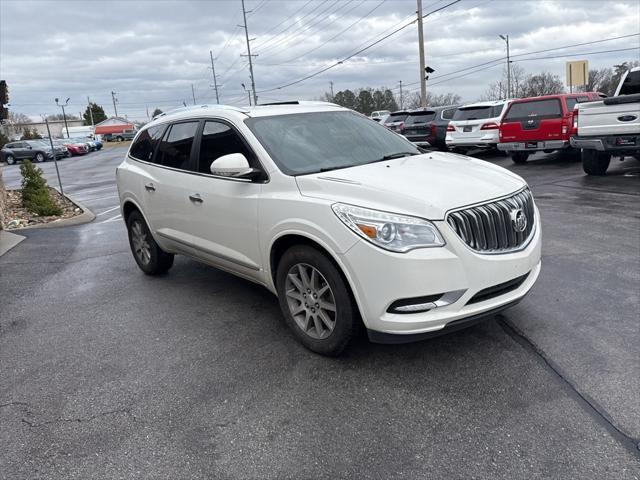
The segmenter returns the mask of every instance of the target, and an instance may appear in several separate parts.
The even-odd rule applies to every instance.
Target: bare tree
[[[9,123],[16,124],[23,124],[32,123],[32,121],[30,117],[25,114],[18,112],[9,111],[8,117]]]
[[[555,94],[564,93],[565,89],[564,84],[559,76],[546,72],[539,73],[541,74],[527,76],[523,85],[521,95],[523,97],[531,97]]]
[[[501,79],[496,82],[490,84],[486,91],[480,98],[480,100],[496,100],[505,99],[509,96],[507,90],[508,83],[507,78],[507,69],[504,67]],[[511,98],[517,98],[522,97],[523,86],[526,79],[526,74],[524,68],[516,64],[511,64]]]
[[[461,101],[460,95],[450,92],[443,94],[434,94],[427,92],[427,105],[432,107],[439,106],[458,105]],[[420,100],[420,92],[415,92],[408,94],[404,101],[404,103],[407,109],[412,109],[419,108],[421,103]]]

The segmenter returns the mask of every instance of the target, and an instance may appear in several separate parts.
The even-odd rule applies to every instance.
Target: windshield
[[[411,114],[406,118],[405,126],[417,124],[423,124],[431,121],[435,119],[436,112],[430,111],[426,111],[428,112],[423,112]]]
[[[453,118],[454,121],[474,120],[479,119],[484,119],[501,116],[500,115],[503,105],[498,105],[496,106],[483,106],[460,108],[454,113]]]
[[[421,153],[416,147],[405,139],[365,117],[349,111],[307,113],[251,118],[245,122],[281,170],[287,175],[299,175],[355,166],[382,160],[387,156],[398,154],[412,155]]]

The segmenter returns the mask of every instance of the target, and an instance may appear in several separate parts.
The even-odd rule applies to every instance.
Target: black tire
[[[44,162],[46,158],[44,154],[41,152],[37,152],[35,155],[34,160],[39,163],[40,163]]]
[[[290,248],[283,255],[277,267],[276,284],[280,306],[284,317],[287,324],[299,341],[310,350],[325,356],[337,356],[344,350],[355,334],[359,326],[359,316],[349,287],[338,268],[327,256],[315,248],[305,245],[298,245]],[[329,287],[329,293],[333,299],[335,307],[332,329],[325,338],[313,338],[312,333],[317,332],[316,327],[308,329],[308,334],[294,319],[289,303],[287,292],[287,279],[291,269],[296,269],[298,265],[310,267],[320,273],[321,277],[319,281],[324,281]],[[305,313],[308,319],[312,317],[307,308]],[[300,299],[300,309],[304,300]],[[320,323],[326,328],[326,324]],[[311,320],[304,320],[311,323]]]
[[[147,275],[159,275],[167,272],[173,264],[174,260],[174,254],[168,253],[162,250],[155,241],[142,215],[137,211],[133,211],[128,217],[126,222],[128,231],[129,244],[134,258],[140,269]],[[140,227],[148,246],[148,255],[144,255],[136,249],[134,238],[137,226]]]
[[[14,156],[10,155],[7,155],[5,158],[5,160],[8,165],[12,165],[15,164],[16,161]]]
[[[605,175],[611,160],[611,155],[605,152],[600,152],[596,150],[587,149],[583,149],[581,154],[583,169],[587,175],[600,176]]]
[[[517,164],[524,164],[526,163],[529,156],[529,154],[525,152],[513,152],[511,155],[512,161]]]
[[[119,142],[123,142],[124,140],[124,138],[120,136],[118,136],[116,140]]]

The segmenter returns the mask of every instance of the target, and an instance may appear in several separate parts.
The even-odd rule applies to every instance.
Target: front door
[[[233,153],[243,153],[253,168],[261,168],[254,154],[239,133],[227,123],[215,120],[207,120],[204,124],[197,154],[196,169],[189,182],[189,194],[200,200],[191,203],[188,215],[190,220],[189,231],[192,235],[193,246],[200,258],[207,262],[235,272],[250,278],[259,278],[262,266],[257,225],[258,201],[262,187],[262,181],[249,181],[211,175],[210,166],[213,161],[221,156]]]

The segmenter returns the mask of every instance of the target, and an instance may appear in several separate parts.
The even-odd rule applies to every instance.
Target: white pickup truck
[[[584,172],[590,175],[605,175],[612,156],[622,157],[629,155],[640,159],[640,67],[633,67],[622,76],[614,96],[593,102],[577,103],[574,110],[573,128],[577,130],[577,136],[572,137],[570,141],[573,147],[581,149],[581,154]]]

